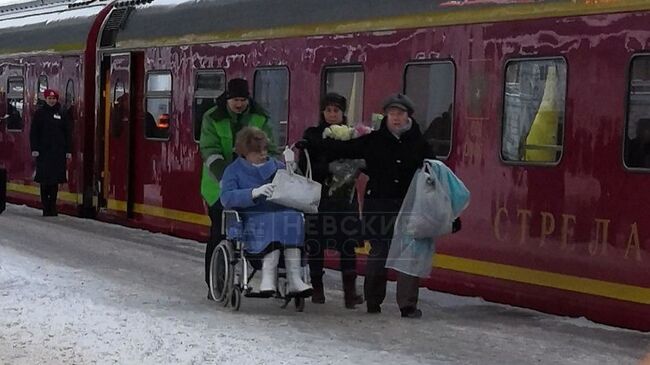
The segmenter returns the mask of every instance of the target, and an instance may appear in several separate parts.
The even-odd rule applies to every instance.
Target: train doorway
[[[97,152],[100,157],[96,163],[99,170],[98,189],[98,207],[100,211],[119,218],[129,218],[133,216],[132,181],[131,167],[133,156],[132,138],[134,119],[131,107],[134,103],[132,89],[132,58],[130,53],[106,55],[102,60],[101,89],[100,107],[98,117],[99,122]]]

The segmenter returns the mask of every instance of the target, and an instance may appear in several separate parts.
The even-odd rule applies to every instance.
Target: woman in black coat
[[[58,99],[58,92],[47,88],[44,93],[46,103],[35,112],[32,121],[30,133],[30,140],[32,155],[36,160],[36,172],[34,180],[40,184],[41,198],[43,209],[43,216],[57,216],[56,202],[58,191],[58,184],[66,182],[66,160],[71,158],[72,147],[71,142],[71,127],[68,119],[62,111]]]
[[[363,298],[356,293],[356,256],[355,252],[356,240],[352,239],[346,234],[344,224],[350,222],[353,230],[358,226],[358,207],[354,193],[354,182],[337,187],[329,167],[329,160],[326,151],[315,150],[310,155],[313,179],[322,184],[321,200],[318,214],[306,216],[306,243],[309,260],[311,280],[314,291],[312,297],[312,303],[324,303],[325,299],[322,279],[324,263],[324,249],[336,249],[340,254],[340,264],[344,293],[344,304],[346,308],[353,308],[363,302]],[[344,125],[348,122],[345,113],[347,102],[346,98],[336,93],[329,93],[320,102],[320,119],[318,125],[305,130],[303,139],[315,145],[319,144],[323,139],[323,132],[331,125]],[[303,172],[307,169],[305,154],[300,155],[299,166]]]
[[[416,170],[422,166],[424,159],[435,158],[433,150],[426,142],[416,122],[412,117],[414,110],[413,102],[404,94],[395,94],[386,101],[383,109],[385,114],[380,129],[360,138],[345,142],[326,140],[318,144],[306,143],[308,148],[324,151],[330,159],[346,158],[363,159],[366,163],[365,173],[369,176],[363,203],[363,217],[358,238],[370,241],[371,249],[367,262],[364,291],[368,313],[379,313],[386,293],[387,272],[385,265],[393,233],[394,224],[402,203]],[[398,272],[397,287],[397,301],[403,317],[416,318],[421,316],[421,311],[417,307],[419,278]]]

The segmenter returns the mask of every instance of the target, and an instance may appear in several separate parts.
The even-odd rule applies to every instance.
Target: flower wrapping
[[[361,169],[365,167],[365,161],[358,159],[340,159],[329,164],[329,172],[333,175],[327,185],[329,187],[328,192],[328,197],[340,196],[349,199],[353,199],[353,194],[354,184],[359,174]],[[326,128],[323,133],[323,138],[330,138],[341,141],[347,141],[361,136],[370,133],[372,129],[359,123],[356,127],[352,127],[345,125],[333,125]]]

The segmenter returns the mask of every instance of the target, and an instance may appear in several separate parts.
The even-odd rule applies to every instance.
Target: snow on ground
[[[425,316],[420,320],[400,319],[394,300],[394,286],[390,285],[387,301],[380,315],[367,315],[363,309],[347,310],[343,308],[338,272],[327,272],[327,303],[321,306],[308,303],[304,313],[280,309],[280,303],[273,299],[244,299],[239,313],[206,300],[207,290],[203,281],[203,245],[197,242],[103,223],[64,216],[43,219],[38,210],[11,205],[0,217],[0,364],[377,364],[635,364],[649,348],[649,334],[600,325],[581,319],[569,319],[491,303],[475,298],[467,298],[421,290],[421,306]]]

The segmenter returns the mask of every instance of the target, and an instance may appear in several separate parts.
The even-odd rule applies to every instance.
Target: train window
[[[21,131],[23,128],[23,118],[22,118],[24,107],[24,79],[21,77],[12,77],[7,80],[7,112],[4,118],[6,122],[8,131]]]
[[[172,79],[171,72],[167,71],[156,71],[147,74],[146,104],[145,123],[145,137],[149,139],[168,140],[170,133],[171,114],[172,98]]]
[[[205,112],[216,105],[217,99],[225,90],[226,80],[226,76],[224,70],[201,70],[196,72],[195,81],[195,88],[193,104],[193,131],[194,139],[197,143],[200,139],[202,119]]]
[[[364,74],[361,66],[345,66],[341,67],[333,67],[325,69],[324,87],[323,90],[325,93],[334,92],[339,93],[348,99],[348,106],[346,114],[351,125],[361,122],[363,115],[363,102]]]
[[[268,68],[266,69],[256,69],[254,76],[254,98],[269,114],[275,146],[282,147],[287,143],[289,107],[289,71],[285,68]]]
[[[414,114],[414,118],[418,123],[425,138],[434,150],[436,156],[440,158],[446,158],[450,155],[452,132],[453,109],[454,99],[455,67],[453,62],[421,63],[410,64],[406,67],[404,77],[404,91],[414,102],[417,107]]]
[[[627,123],[625,132],[624,157],[625,166],[638,169],[650,169],[650,55],[644,55],[642,56],[636,56],[632,59],[629,77],[629,87],[627,119]]]
[[[564,129],[567,74],[566,61],[562,58],[549,59],[519,60],[509,61],[506,65],[501,157],[504,161],[529,163],[531,164],[556,163],[560,160],[563,150],[563,133]]]

